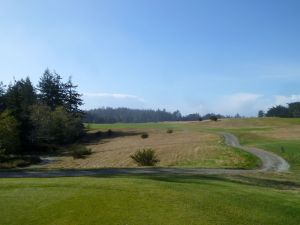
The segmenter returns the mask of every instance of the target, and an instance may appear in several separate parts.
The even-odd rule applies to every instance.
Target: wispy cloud
[[[236,113],[247,116],[255,116],[259,110],[267,110],[271,107],[277,105],[285,105],[292,102],[300,101],[300,94],[284,95],[276,95],[268,96],[255,93],[234,93],[234,94],[221,97],[210,107],[214,112],[225,114],[233,115]]]
[[[133,99],[141,102],[145,102],[146,101],[142,98],[138,96],[134,95],[127,94],[115,93],[84,93],[83,95],[87,97],[93,97],[106,98],[123,99]]]
[[[279,95],[275,96],[275,104],[278,105],[285,105],[292,102],[299,102],[300,100],[300,95],[294,94],[292,95],[287,96],[281,95]]]
[[[222,97],[216,102],[214,106],[212,106],[213,110],[214,111],[218,113],[233,115],[233,114],[238,113],[249,116],[250,115],[254,115],[257,111],[259,109],[262,107],[264,100],[262,95],[254,93],[233,93],[235,94],[227,95]]]
[[[178,109],[185,114],[191,113],[198,112],[203,115],[210,112],[219,113],[226,115],[234,115],[238,113],[245,116],[256,116],[259,109],[260,110],[267,110],[271,107],[277,105],[285,105],[292,102],[300,101],[300,94],[284,95],[273,95],[269,96],[256,93],[245,93],[241,92],[239,93],[235,93],[228,95],[221,96],[213,101],[209,102],[190,105],[182,105],[178,108],[173,105],[163,105],[159,108],[165,108],[170,111]],[[105,106],[118,107],[141,108],[155,108],[155,106],[147,105],[144,99],[140,97],[135,95],[116,93],[104,93],[85,93],[84,96],[86,100],[86,108],[92,108]]]

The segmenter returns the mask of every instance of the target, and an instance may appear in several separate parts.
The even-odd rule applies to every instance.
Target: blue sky
[[[300,0],[244,0],[210,0],[184,1],[150,0],[68,1],[22,1],[2,1],[0,7],[0,80],[7,84],[15,78],[29,76],[35,84],[45,68],[55,70],[66,78],[72,74],[74,83],[79,84],[79,91],[84,94],[85,108],[95,108],[103,106],[124,106],[134,108],[164,108],[172,111],[178,109],[185,114],[195,112],[203,113],[213,112],[233,115],[237,113],[249,116],[256,115],[258,109],[266,109],[272,105],[300,100]]]

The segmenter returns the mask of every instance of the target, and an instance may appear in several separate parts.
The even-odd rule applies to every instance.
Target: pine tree
[[[82,95],[78,93],[76,89],[77,89],[78,86],[73,84],[71,78],[70,76],[68,82],[64,84],[64,103],[66,110],[76,116],[82,116],[83,112],[83,111],[78,108],[82,105],[83,105],[83,102],[81,98]]]
[[[39,95],[38,96],[40,102],[47,105],[53,110],[58,106],[59,106],[63,105],[64,101],[64,85],[61,81],[61,76],[56,73],[52,73],[47,69],[46,69],[38,84]]]
[[[7,108],[12,116],[17,120],[19,125],[18,129],[20,133],[20,138],[23,149],[27,148],[31,145],[30,134],[30,130],[32,129],[32,125],[30,119],[30,109],[32,105],[36,103],[36,95],[35,90],[29,78],[24,79],[26,80],[21,79],[20,81],[15,81],[14,84],[9,85],[8,89],[5,96],[5,103]]]
[[[5,106],[5,87],[1,81],[0,84],[0,114],[3,110],[4,112]]]
[[[258,117],[261,118],[265,116],[265,114],[263,110],[259,110],[258,113]]]

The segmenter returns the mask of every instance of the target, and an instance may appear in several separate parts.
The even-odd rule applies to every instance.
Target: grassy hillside
[[[199,126],[199,129],[204,129],[209,130],[213,132],[222,131],[228,131],[236,135],[240,139],[241,144],[260,148],[268,150],[280,155],[286,159],[290,163],[292,171],[300,172],[300,119],[276,118],[264,118],[260,119],[254,118],[256,119],[246,119],[228,120],[220,121],[214,124],[214,123],[209,122],[209,124]]]
[[[1,213],[0,224],[19,225],[37,224],[42,225],[69,225],[106,224],[117,225],[121,224],[142,225],[160,224],[167,225],[185,225],[196,224],[209,225],[213,224],[232,225],[281,225],[285,224],[298,225],[300,220],[300,196],[298,191],[281,190],[270,187],[261,187],[254,185],[247,185],[225,180],[217,177],[193,176],[121,176],[115,177],[68,178],[36,179],[0,179],[0,207]]]
[[[204,161],[212,166],[223,165],[225,161],[229,166],[238,165],[245,158],[247,163],[254,161],[238,149],[226,149],[219,135],[220,131],[229,131],[238,136],[242,144],[260,147],[280,154],[288,160],[292,167],[291,172],[282,174],[256,173],[239,176],[228,175],[220,176],[155,175],[141,176],[102,176],[96,177],[25,179],[0,179],[0,224],[19,225],[37,224],[42,225],[83,225],[98,224],[121,225],[125,224],[136,225],[186,225],[196,224],[207,225],[214,225],[218,224],[227,225],[298,225],[300,220],[300,174],[299,169],[300,155],[300,119],[280,119],[268,118],[266,119],[248,119],[224,120],[216,122],[208,121],[188,123],[164,123],[91,125],[90,129],[105,131],[109,129],[121,132],[149,132],[149,139],[142,140],[139,135],[123,135],[108,138],[102,135],[100,139],[90,144],[99,155],[94,162],[110,160],[104,157],[115,156],[114,161],[118,162],[138,146],[154,146],[162,157],[170,158],[175,152],[180,159],[177,166],[203,166]],[[81,160],[73,160],[72,166],[88,163],[91,158]],[[175,130],[173,134],[167,134],[166,130],[171,128]],[[192,151],[198,146],[202,146],[196,151]],[[181,160],[187,156],[191,160]],[[240,159],[237,163],[231,159]],[[122,152],[127,153],[122,156]]]
[[[138,167],[130,156],[140,149],[150,148],[156,151],[160,161],[156,166],[163,167],[190,167],[213,168],[243,168],[247,169],[257,167],[260,162],[256,157],[243,151],[226,146],[220,134],[206,131],[200,132],[194,129],[191,123],[169,123],[152,123],[130,124],[92,124],[88,125],[90,139],[85,142],[85,145],[92,150],[92,154],[83,159],[78,159],[74,160],[72,156],[65,155],[61,157],[56,162],[44,166],[48,168],[90,168],[113,167]],[[148,138],[140,138],[143,133],[148,133]],[[171,129],[171,133],[166,132]],[[109,135],[107,130],[111,130]]]

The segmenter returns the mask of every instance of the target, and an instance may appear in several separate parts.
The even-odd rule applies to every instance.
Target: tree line
[[[273,117],[292,118],[300,118],[300,102],[298,102],[288,103],[287,107],[280,105],[275,106],[269,109],[268,110],[266,113],[264,111],[260,110],[258,113],[258,117],[264,117],[264,116],[269,117]]]
[[[36,88],[28,77],[20,80],[16,80],[7,86],[0,81],[0,155],[19,154],[25,154],[34,151],[40,151],[50,147],[52,148],[57,145],[72,143],[84,133],[84,127],[82,121],[84,113],[79,109],[82,104],[81,96],[77,91],[77,86],[73,84],[70,77],[67,82],[63,82],[62,77],[58,74],[47,69],[40,78]]]
[[[212,113],[202,116],[198,113],[191,114],[184,116],[178,110],[173,112],[169,112],[165,110],[140,109],[118,108],[105,107],[101,108],[95,109],[85,111],[84,122],[89,123],[133,123],[152,122],[175,121],[200,121],[205,119],[209,119],[214,116],[218,118],[225,118],[225,116],[218,114],[212,114]]]

